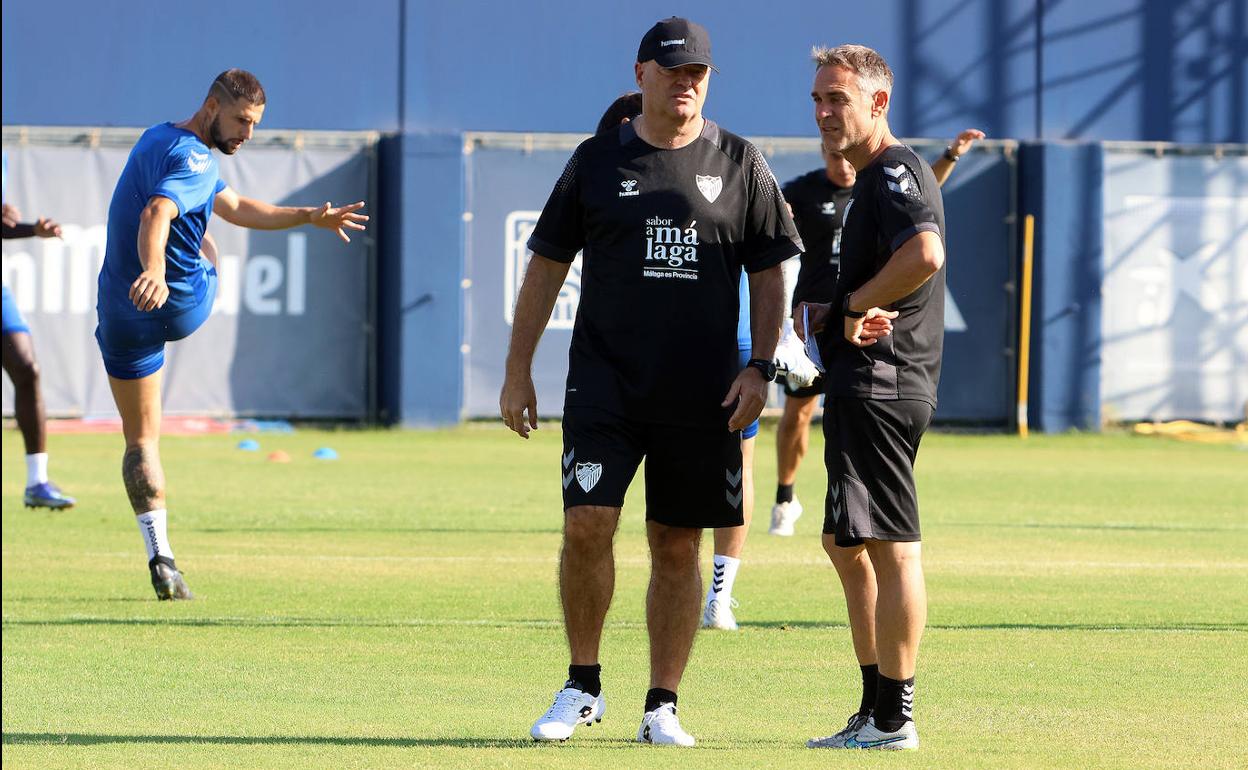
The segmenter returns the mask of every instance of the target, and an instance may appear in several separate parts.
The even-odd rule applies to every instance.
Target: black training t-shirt
[[[852,194],[852,187],[840,187],[829,180],[825,169],[821,168],[789,181],[781,190],[792,208],[794,221],[805,249],[801,257],[801,264],[792,301],[793,308],[800,302],[828,302],[834,293],[840,261],[843,217],[845,206]]]
[[[800,241],[770,168],[754,145],[706,120],[700,138],[680,149],[658,149],[640,139],[631,123],[588,139],[576,149],[547,202],[527,244],[536,255],[568,263],[583,249],[580,299],[572,339],[565,406],[597,407],[632,419],[676,425],[724,426],[732,410],[719,407],[739,370],[737,353],[738,287],[742,271],[762,271],[800,253]]]
[[[843,228],[840,275],[833,299],[833,314],[820,342],[830,357],[828,393],[837,396],[848,396],[878,400],[916,399],[935,406],[944,333],[945,266],[914,292],[886,308],[901,313],[894,321],[892,334],[865,348],[857,348],[844,339],[841,309],[844,295],[857,289],[878,273],[896,250],[920,232],[936,232],[945,242],[943,204],[939,186],[928,164],[904,144],[889,146],[872,164],[858,173]]]

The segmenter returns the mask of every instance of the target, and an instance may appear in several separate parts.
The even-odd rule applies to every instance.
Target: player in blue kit
[[[164,478],[158,451],[161,416],[161,379],[165,343],[188,337],[208,318],[216,295],[217,272],[212,248],[200,255],[209,217],[215,212],[232,225],[257,229],[283,229],[309,224],[336,232],[346,242],[348,229],[364,230],[363,201],[340,207],[281,207],[240,196],[221,180],[214,149],[231,156],[250,138],[262,117],[266,100],[264,90],[253,74],[234,68],[218,75],[197,113],[181,123],[161,123],[145,131],[131,152],[110,203],[105,261],[99,276],[97,338],[116,405],[121,415],[126,446],[122,468],[123,480],[145,545],[152,584],[160,600],[193,598],[175,563],[168,537]]]
[[[25,506],[32,508],[65,509],[73,507],[75,499],[65,494],[48,476],[49,460],[44,402],[42,394],[40,369],[36,359],[30,328],[23,317],[8,286],[4,286],[2,319],[3,353],[3,369],[10,377],[14,387],[14,416],[24,441],[27,472],[27,480],[23,498]],[[3,239],[61,237],[61,225],[48,218],[41,217],[32,223],[22,223],[19,209],[5,201],[3,205]],[[3,190],[7,194],[7,153],[3,159]]]

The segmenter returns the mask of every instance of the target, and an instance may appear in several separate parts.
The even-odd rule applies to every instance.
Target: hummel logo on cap
[[[655,24],[644,36],[639,47],[637,60],[640,64],[654,59],[661,67],[668,69],[688,64],[703,64],[717,71],[712,60],[709,34],[705,28],[689,20],[677,17],[671,17]]]

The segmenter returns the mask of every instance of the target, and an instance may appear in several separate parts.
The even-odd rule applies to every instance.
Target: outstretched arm
[[[329,201],[318,207],[293,207],[277,206],[239,195],[231,188],[227,187],[216,195],[213,211],[232,224],[251,229],[273,230],[286,229],[308,224],[335,231],[344,242],[350,242],[347,229],[362,231],[366,229],[363,223],[369,220],[369,216],[356,213],[366,204],[362,201],[335,208]]]
[[[20,223],[21,215],[19,210],[10,204],[3,203],[3,239],[15,239],[35,237],[48,238],[62,236],[62,227],[52,219],[44,217],[39,218],[35,223]]]
[[[943,185],[951,174],[957,160],[971,148],[975,142],[985,137],[984,131],[976,129],[966,129],[959,134],[950,144],[943,155],[931,166],[938,184]]]

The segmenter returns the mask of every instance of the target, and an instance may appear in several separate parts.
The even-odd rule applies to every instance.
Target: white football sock
[[[27,487],[33,486],[48,482],[48,455],[45,451],[44,453],[26,454],[27,476]]]
[[[716,554],[713,557],[713,571],[711,583],[707,595],[707,602],[714,598],[723,601],[731,601],[733,584],[740,564],[740,559]]]
[[[167,509],[159,509],[136,516],[136,520],[147,551],[147,557],[149,562],[157,555],[173,559],[174,555],[168,540],[167,529]]]

